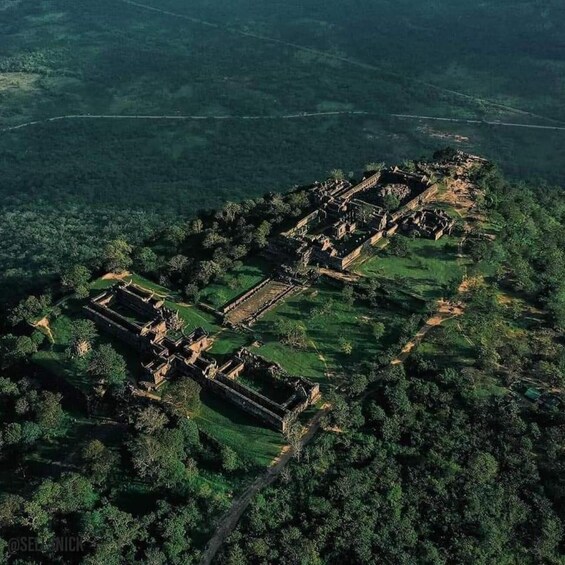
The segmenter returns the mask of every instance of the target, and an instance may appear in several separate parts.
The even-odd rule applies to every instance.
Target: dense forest
[[[0,0],[0,563],[198,564],[221,518],[289,444],[290,464],[255,497],[216,558],[224,565],[327,563],[565,565],[565,201],[563,197],[565,148],[565,5],[562,0],[488,1],[451,0],[250,2],[246,0]],[[311,267],[282,274],[312,287],[285,304],[280,319],[267,318],[240,334],[224,324],[216,309],[273,271],[258,264],[270,238],[319,205],[308,188],[328,175],[357,182],[368,172],[395,163],[412,172],[444,144],[489,159],[468,178],[479,194],[470,224],[447,200],[438,203],[453,215],[455,236],[427,242],[400,234],[374,253],[374,263],[350,279],[327,280]],[[309,378],[323,372],[323,417],[319,431],[303,449],[298,424],[284,436],[212,399],[191,379],[168,381],[155,402],[133,390],[140,359],[83,318],[86,301],[128,272],[184,312],[177,331],[202,326],[221,335],[220,360],[244,345],[293,363]],[[399,355],[441,303],[455,304],[459,312],[437,325],[398,363]],[[434,154],[434,163],[448,162],[458,151],[449,148]]]

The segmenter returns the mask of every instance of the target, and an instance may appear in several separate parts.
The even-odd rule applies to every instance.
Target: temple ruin
[[[219,366],[217,360],[206,353],[213,344],[204,328],[196,328],[189,335],[178,330],[177,313],[166,306],[161,298],[131,283],[119,283],[94,297],[85,308],[85,313],[103,331],[132,347],[140,355],[141,373],[138,384],[148,390],[155,390],[170,378],[192,378],[204,388],[234,404],[244,411],[280,431],[284,431],[295,421],[299,414],[320,397],[319,385],[304,378],[291,376],[284,372],[280,366],[242,349]]]
[[[381,239],[395,233],[399,227],[399,219],[412,210],[421,207],[437,193],[440,186],[425,174],[408,172],[395,167],[370,175],[357,185],[344,181],[331,180],[325,183],[313,185],[313,195],[318,207],[290,229],[271,239],[266,253],[279,263],[287,263],[295,265],[314,265],[344,271],[367,249],[373,246]],[[398,209],[389,212],[384,207],[390,194],[398,201]],[[440,236],[447,232],[445,228]]]

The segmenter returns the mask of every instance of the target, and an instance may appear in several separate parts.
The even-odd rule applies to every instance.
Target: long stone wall
[[[381,172],[377,172],[366,179],[360,183],[351,188],[342,194],[339,196],[346,199],[349,199],[357,193],[362,192],[371,188],[377,185],[381,178]]]
[[[122,325],[116,321],[106,316],[106,314],[87,306],[84,310],[88,318],[95,322],[95,324],[105,332],[116,337],[125,343],[133,347],[138,351],[143,351],[146,347],[145,342],[146,338],[142,338],[139,334],[139,330],[135,326],[129,327]]]
[[[152,301],[146,301],[141,297],[131,291],[126,287],[118,288],[116,295],[116,299],[121,303],[135,312],[150,319],[155,317],[159,314],[159,310]]]
[[[419,206],[422,205],[428,201],[434,196],[436,195],[439,189],[439,184],[435,183],[430,186],[416,197],[404,205],[392,215],[392,218],[395,222],[402,216],[407,212],[413,210]]]
[[[225,383],[215,379],[207,381],[207,387],[216,394],[233,404],[241,408],[247,413],[256,417],[265,423],[273,427],[277,430],[283,432],[287,429],[290,419],[290,412],[285,416],[281,416],[258,404],[249,398]]]
[[[280,405],[254,390],[232,379],[221,373],[217,373],[215,380],[224,384],[230,388],[245,396],[248,400],[252,401],[259,406],[275,414],[280,417],[285,417],[288,411],[281,407]]]

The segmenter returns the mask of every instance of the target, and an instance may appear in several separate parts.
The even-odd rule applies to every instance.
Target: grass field
[[[394,340],[399,321],[397,312],[384,309],[373,310],[366,306],[358,303],[351,305],[345,303],[342,298],[340,289],[323,281],[300,294],[293,296],[263,318],[254,327],[254,332],[263,345],[256,350],[261,355],[280,364],[291,374],[307,377],[327,385],[334,373],[340,373],[345,365],[350,367],[357,362],[370,361],[389,343]],[[278,318],[301,322],[306,328],[308,347],[303,350],[297,350],[281,344],[275,332],[275,323]],[[387,331],[380,341],[375,341],[371,325],[376,322],[383,322]],[[352,346],[351,354],[342,353],[340,341],[344,337]],[[327,307],[327,313],[315,315],[316,310]]]
[[[203,392],[201,397],[202,403],[199,413],[195,416],[195,420],[200,427],[221,443],[234,449],[240,456],[257,465],[268,465],[277,456],[285,442],[283,437],[280,433],[263,426],[255,419],[248,416],[232,405],[210,394]]]
[[[355,271],[366,276],[380,278],[396,282],[413,294],[427,300],[438,299],[448,294],[448,290],[461,281],[465,273],[469,260],[458,257],[458,239],[451,237],[444,237],[438,241],[419,238],[415,239],[404,238],[408,247],[409,255],[405,257],[392,256],[383,251],[374,254],[364,260],[355,267]],[[405,237],[399,234],[394,237]]]

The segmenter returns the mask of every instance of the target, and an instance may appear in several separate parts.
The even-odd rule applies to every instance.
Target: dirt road
[[[200,561],[200,565],[210,565],[216,554],[223,543],[234,529],[242,515],[256,494],[261,490],[274,482],[292,458],[294,454],[294,449],[287,449],[280,457],[274,465],[270,467],[261,475],[235,500],[227,513],[221,520],[214,534],[208,543]],[[329,411],[330,405],[325,405],[311,420],[306,431],[301,440],[301,446],[304,447],[313,439],[320,426],[322,417]]]

